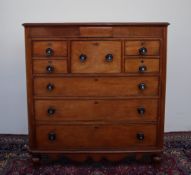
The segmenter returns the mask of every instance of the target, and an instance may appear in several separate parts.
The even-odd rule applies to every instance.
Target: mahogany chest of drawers
[[[61,24],[41,23],[43,24],[28,23],[24,24],[25,30],[26,52],[27,84],[28,108],[29,134],[29,144],[30,150],[34,157],[44,154],[62,154],[71,158],[82,159],[89,157],[100,160],[101,158],[116,159],[121,158],[131,153],[138,155],[146,153],[154,155],[159,157],[163,149],[163,142],[165,99],[166,63],[167,33],[167,29],[168,23],[65,23]]]

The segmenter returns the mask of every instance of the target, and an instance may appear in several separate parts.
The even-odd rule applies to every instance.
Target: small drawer
[[[61,60],[33,60],[33,73],[40,73],[44,74],[49,73],[47,74],[62,73],[67,73],[67,60],[63,60],[65,59]]]
[[[53,77],[34,77],[34,94],[37,96],[63,96],[68,97],[72,96],[73,97],[91,97],[102,97],[107,96],[111,97],[122,96],[158,96],[159,90],[159,82],[158,77],[140,77]]]
[[[68,125],[36,125],[36,141],[37,149],[52,150],[68,150],[79,149],[77,150],[88,148],[88,150],[95,149],[103,150],[116,149],[125,149],[137,147],[141,149],[147,146],[156,146],[156,125],[147,124],[143,125],[139,124],[134,125],[132,124],[109,124],[105,125],[101,124],[80,124],[82,125],[74,124]]]
[[[120,73],[121,71],[121,42],[119,41],[74,41],[72,42],[71,55],[71,69],[72,73]]]
[[[114,100],[84,100],[77,99],[73,100],[35,100],[35,116],[36,120],[41,121],[98,121],[96,120],[103,121],[135,121],[139,122],[148,121],[156,121],[158,114],[158,100],[154,99],[141,99],[119,100],[120,99]]]
[[[159,56],[160,54],[160,41],[156,41],[158,40],[154,41],[126,41],[125,44],[125,55],[132,55],[133,57],[133,55],[148,56],[146,55],[151,56]]]
[[[125,62],[125,72],[132,73],[159,73],[159,59],[126,59]]]
[[[33,44],[33,53],[32,51],[33,57],[52,57],[67,56],[67,42],[65,41],[34,41]]]

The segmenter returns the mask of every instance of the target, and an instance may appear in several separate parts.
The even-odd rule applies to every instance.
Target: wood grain
[[[129,125],[125,124],[111,125],[110,124],[106,125],[101,125],[97,124],[93,125],[79,125],[74,125],[36,125],[36,134],[37,148],[45,150],[69,150],[78,148],[79,149],[96,149],[100,150],[107,149],[119,149],[117,148],[124,149],[128,149],[129,146],[140,146],[138,147],[152,146],[156,145],[156,125]],[[50,141],[47,139],[50,132],[54,132],[56,135],[56,141]],[[138,132],[143,132],[146,138],[142,141],[139,141],[136,136]]]
[[[79,97],[86,96],[96,96],[94,97],[103,96],[111,96],[158,96],[159,90],[158,86],[159,82],[158,81],[158,77],[98,77],[100,78],[93,77],[95,78],[87,77],[77,77],[47,78],[43,77],[45,78],[35,78],[34,81],[34,92],[35,96],[50,96],[54,97],[63,96],[75,96]],[[141,83],[145,83],[146,87],[146,89],[145,90],[141,90],[137,87]],[[52,91],[48,91],[47,88],[47,84],[51,84],[55,87]]]
[[[121,71],[121,42],[119,41],[76,41],[72,42],[72,47],[71,54],[72,52],[71,59],[71,69],[72,73],[120,73]],[[112,54],[113,56],[113,61],[108,63],[105,59],[105,58],[107,54]],[[87,59],[84,63],[80,62],[79,57],[81,54],[85,54],[87,57]]]
[[[83,37],[112,37],[112,27],[81,27],[79,28],[80,32],[80,36]]]
[[[141,66],[145,66],[146,67],[146,71],[143,72],[146,73],[159,73],[159,65],[160,67],[159,63],[159,59],[139,59],[141,58],[137,59],[133,58],[134,59],[126,59],[125,62],[125,72],[132,73],[141,73],[139,69]]]
[[[157,121],[158,113],[158,100],[153,99],[149,99],[145,100],[146,99],[137,100],[133,99],[129,100],[83,100],[77,99],[79,100],[35,100],[35,116],[36,120],[41,121],[69,121],[73,122],[78,121],[118,121],[120,120],[125,121],[138,122],[153,121]],[[138,108],[144,107],[145,111],[145,114],[141,115],[138,112]],[[49,115],[47,111],[49,108],[53,108],[56,112],[52,115]]]
[[[67,73],[67,60],[64,59],[60,60],[55,60],[49,59],[47,60],[33,60],[33,71],[35,75],[35,73],[38,74],[54,74],[63,73]],[[47,67],[49,66],[53,67],[54,70],[50,73],[47,71]]]
[[[140,48],[145,47],[147,49],[147,53],[146,55],[156,56],[159,55],[160,51],[160,42],[158,41],[147,41],[144,40],[140,41],[126,41],[125,44],[125,54],[128,55],[140,55],[139,50]]]
[[[52,56],[56,57],[56,56],[60,57],[61,56],[67,56],[67,42],[65,41],[34,41],[33,44],[33,52],[32,52],[34,57],[42,57],[46,56],[46,50],[47,48],[51,48],[53,50],[53,54]]]

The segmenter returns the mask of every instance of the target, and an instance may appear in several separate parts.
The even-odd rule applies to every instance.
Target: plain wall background
[[[0,0],[0,133],[24,134],[28,133],[27,120],[26,82],[25,71],[24,28],[20,25],[25,22],[164,22],[170,22],[168,40],[168,59],[166,108],[165,131],[191,130],[191,82],[191,9],[191,0],[185,0],[104,0],[36,0]]]

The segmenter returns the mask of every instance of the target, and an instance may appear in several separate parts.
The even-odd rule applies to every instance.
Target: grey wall
[[[191,130],[190,100],[191,100],[191,44],[191,1],[189,0],[130,0],[74,0],[4,0],[0,0],[0,133],[27,133],[27,118],[25,68],[24,39],[23,27],[20,25],[25,22],[158,22],[163,21],[170,22],[168,42],[168,65],[166,111],[165,131]]]

